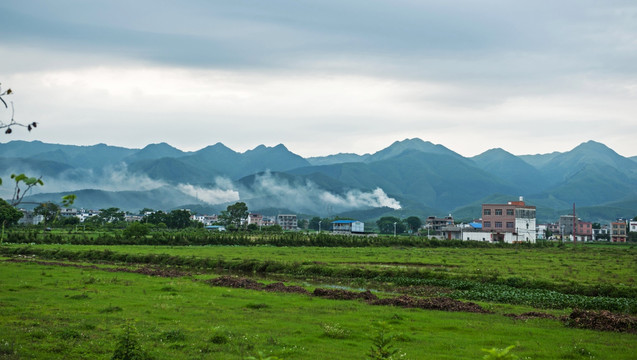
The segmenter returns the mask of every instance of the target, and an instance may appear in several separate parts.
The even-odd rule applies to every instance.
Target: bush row
[[[232,245],[249,246],[262,245],[296,247],[415,247],[421,248],[438,247],[467,248],[484,248],[507,247],[537,248],[555,246],[551,243],[546,242],[510,244],[455,240],[440,240],[414,236],[407,237],[403,236],[394,237],[390,236],[363,236],[339,235],[324,233],[320,234],[300,232],[276,233],[262,233],[258,234],[239,232],[211,232],[203,230],[192,230],[175,232],[168,231],[151,233],[151,235],[139,238],[133,237],[126,237],[120,234],[101,234],[94,236],[79,234],[39,234],[34,231],[13,231],[8,234],[6,242],[11,243],[56,244],[89,245],[156,245],[177,246],[200,245]]]
[[[135,254],[114,252],[110,250],[90,250],[76,251],[61,249],[40,249],[42,248],[26,247],[0,247],[0,254],[8,256],[25,255],[34,255],[40,258],[80,261],[108,261],[122,263],[188,267],[198,269],[213,269],[218,272],[235,272],[265,274],[284,274],[305,277],[321,277],[373,281],[401,286],[437,286],[455,289],[455,297],[472,300],[485,300],[528,305],[546,308],[557,308],[574,307],[637,313],[637,289],[625,287],[620,288],[611,285],[595,286],[588,286],[576,284],[555,284],[548,282],[513,278],[503,279],[490,277],[465,279],[442,272],[438,272],[424,268],[412,269],[389,268],[385,269],[375,269],[341,266],[332,266],[307,262],[287,262],[267,260],[263,261],[251,259],[232,260],[163,254]]]

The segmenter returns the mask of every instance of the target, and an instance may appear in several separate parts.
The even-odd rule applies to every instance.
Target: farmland
[[[485,354],[481,349],[502,348],[515,344],[514,353],[524,359],[632,358],[637,351],[637,334],[572,328],[560,316],[568,316],[574,307],[634,314],[637,250],[629,246],[593,246],[532,248],[306,247],[245,246],[150,246],[26,245],[14,244],[1,246],[0,306],[4,325],[0,330],[0,358],[110,358],[125,324],[133,324],[141,345],[153,358],[242,359],[251,356],[276,356],[282,359],[324,358],[329,359],[365,358],[382,323],[389,327],[394,346],[407,358],[476,359]],[[312,295],[316,288],[358,290],[372,289],[379,298],[409,297],[413,299],[443,298],[475,302],[485,313],[433,310],[376,304],[361,300],[335,300]],[[307,293],[284,293],[213,285],[209,282],[222,274],[254,279],[264,284],[280,281],[307,289]],[[541,313],[544,317],[513,317],[512,314]],[[590,297],[592,291],[604,293]]]

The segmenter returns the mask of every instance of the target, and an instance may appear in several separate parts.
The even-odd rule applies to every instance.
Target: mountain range
[[[6,182],[0,189],[0,197],[10,197],[9,174],[26,173],[31,176],[41,176],[46,185],[27,198],[26,202],[58,201],[63,194],[74,193],[78,196],[75,206],[89,208],[119,207],[126,210],[188,208],[203,212],[216,212],[237,201],[245,201],[251,210],[256,212],[281,211],[320,216],[347,216],[369,221],[384,215],[425,217],[453,214],[455,218],[468,220],[479,217],[481,203],[512,201],[523,195],[528,204],[538,206],[538,221],[555,221],[560,214],[571,213],[573,202],[577,205],[579,216],[588,221],[607,222],[618,217],[637,216],[637,157],[623,157],[602,143],[588,141],[567,152],[517,156],[497,147],[474,157],[465,157],[441,145],[415,138],[396,142],[372,154],[363,155],[342,153],[321,157],[304,158],[291,152],[282,144],[272,147],[261,145],[240,154],[219,142],[194,152],[184,152],[165,143],[151,144],[139,150],[105,145],[81,146],[15,141],[0,144],[0,175]]]

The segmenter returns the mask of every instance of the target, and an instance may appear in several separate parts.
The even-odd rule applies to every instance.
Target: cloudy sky
[[[463,155],[472,156],[498,146],[517,155],[569,150],[587,139],[602,142],[626,157],[637,155],[637,4],[634,0],[528,0],[437,1],[423,0],[326,0],[314,1],[292,0],[211,1],[120,0],[98,1],[68,0],[3,0],[0,4],[0,80],[3,90],[12,87],[16,121],[41,123],[32,134],[17,128],[10,137],[1,133],[0,142],[20,139],[69,144],[90,145],[100,143],[136,148],[163,141],[183,150],[196,150],[219,141],[237,151],[283,143],[293,152],[306,157],[345,152],[372,153],[398,140],[416,137],[443,145]],[[5,123],[9,111],[0,112]]]

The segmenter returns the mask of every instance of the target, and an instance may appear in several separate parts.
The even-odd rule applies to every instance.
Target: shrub
[[[138,341],[135,327],[131,324],[128,323],[124,325],[122,332],[119,337],[111,360],[148,360],[152,359],[142,348]]]

